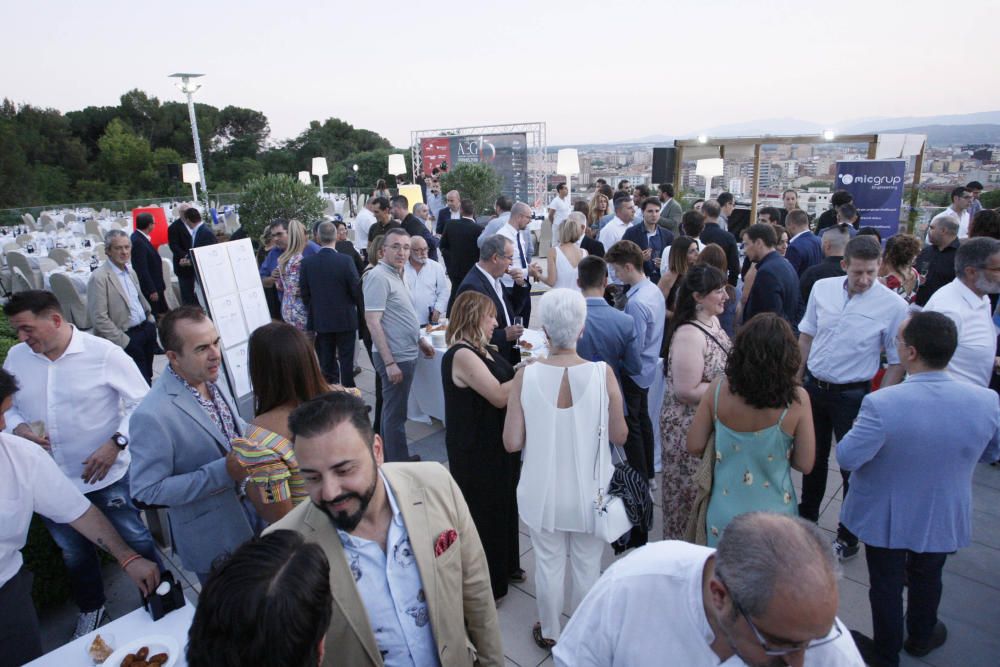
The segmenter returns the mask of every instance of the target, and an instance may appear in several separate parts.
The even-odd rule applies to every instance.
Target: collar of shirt
[[[84,352],[84,344],[81,337],[76,335],[78,331],[74,325],[70,324],[71,332],[71,336],[70,341],[62,355],[54,360],[49,358],[44,354],[34,352],[31,348],[26,346],[27,351],[37,358],[43,360],[48,363],[55,363],[64,358],[70,355]]]
[[[954,282],[956,283],[956,289],[958,293],[971,309],[975,310],[985,307],[986,310],[991,312],[991,304],[988,296],[978,296],[962,281],[956,278]]]
[[[392,514],[392,521],[396,526],[401,528],[405,527],[402,515],[395,497],[390,486],[382,474],[381,469],[377,471],[379,482],[385,490],[387,501],[390,507]],[[343,545],[359,548],[370,541],[363,538],[357,537],[346,531],[336,528],[337,533]]]
[[[198,229],[203,225],[205,225],[203,221],[196,224],[193,228],[189,228],[190,236],[194,237]]]
[[[633,285],[631,287],[628,291],[626,296],[630,298],[639,290],[644,287],[647,283],[651,284],[648,278],[643,278]]]
[[[402,275],[405,270],[405,264],[402,270],[398,270],[390,264],[383,259],[379,261],[378,267],[392,275],[402,280]]]
[[[502,293],[502,285],[500,279],[496,278],[483,269],[481,265],[477,263],[476,267],[483,274],[498,293]]]
[[[807,228],[802,231],[798,233],[791,237],[790,241],[789,239],[789,244],[793,242],[797,239],[806,234],[810,232],[811,231]]]
[[[206,381],[206,388],[211,398],[207,399],[175,371],[168,362],[167,369],[191,394],[199,405],[208,415],[213,423],[217,426],[227,442],[240,435],[237,430],[233,416],[215,383]]]

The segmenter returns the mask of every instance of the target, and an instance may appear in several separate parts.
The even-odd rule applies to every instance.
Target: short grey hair
[[[944,228],[943,229],[949,233],[957,236],[960,228],[960,222],[957,217],[950,215],[939,216],[936,220],[931,221],[937,223]]]
[[[587,309],[586,302],[580,291],[563,288],[555,288],[547,291],[540,300],[540,317],[541,323],[553,347],[560,349],[575,349],[577,341],[586,321]]]
[[[834,584],[839,573],[839,567],[827,536],[814,524],[801,518],[765,512],[751,512],[737,516],[724,529],[715,554],[715,571],[726,587],[735,603],[749,616],[759,616],[765,613],[777,588],[784,585],[812,588]]]
[[[987,237],[977,237],[964,241],[958,249],[955,256],[955,268],[956,276],[963,277],[966,268],[983,269],[987,266],[989,258],[995,254],[1000,253],[1000,240]]]
[[[421,210],[428,209],[428,205],[419,202],[414,204],[413,211],[414,215],[417,215],[418,210]]]
[[[488,261],[495,255],[506,256],[506,244],[510,242],[508,238],[499,234],[495,234],[487,238],[483,243],[480,249],[480,261]]]
[[[112,229],[105,233],[104,238],[104,243],[106,248],[110,247],[113,239],[117,237],[124,237],[130,241],[129,235],[124,231],[120,229]]]
[[[316,234],[321,245],[330,245],[336,241],[336,227],[332,222],[326,221],[318,223],[316,230]]]

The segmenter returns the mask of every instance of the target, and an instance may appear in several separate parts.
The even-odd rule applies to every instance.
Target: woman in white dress
[[[540,622],[533,627],[533,639],[543,650],[553,647],[561,632],[560,616],[564,605],[567,556],[572,579],[571,609],[575,609],[599,577],[601,559],[606,543],[594,535],[595,463],[600,446],[624,442],[628,435],[620,389],[610,368],[603,362],[588,362],[576,354],[576,344],[582,333],[587,311],[581,292],[555,288],[541,297],[539,317],[548,340],[549,356],[518,371],[511,384],[503,435],[504,446],[508,452],[525,451],[517,494],[519,516],[529,528],[535,556],[535,590]],[[601,414],[608,415],[606,433],[601,434]]]
[[[589,254],[580,247],[579,243],[585,231],[586,225],[586,218],[581,212],[571,212],[562,226],[560,226],[558,244],[549,249],[547,260],[547,272],[541,280],[551,288],[565,288],[580,291],[577,282],[578,273],[577,268],[580,261]]]

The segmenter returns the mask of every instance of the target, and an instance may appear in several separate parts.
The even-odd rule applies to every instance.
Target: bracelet
[[[141,554],[137,553],[128,558],[123,562],[119,564],[124,571],[129,564],[138,559],[142,558]]]

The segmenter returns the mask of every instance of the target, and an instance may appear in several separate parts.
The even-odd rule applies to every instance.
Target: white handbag
[[[608,404],[606,382],[606,364],[600,361],[597,365],[601,375],[599,380],[600,392],[600,407],[601,415],[598,430],[598,444],[593,471],[593,477],[596,488],[596,494],[593,504],[595,514],[594,521],[594,535],[608,543],[614,542],[632,529],[633,525],[627,515],[623,500],[608,493],[607,489],[614,471],[614,466],[612,462],[608,430]]]

